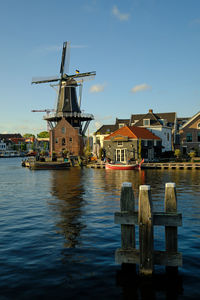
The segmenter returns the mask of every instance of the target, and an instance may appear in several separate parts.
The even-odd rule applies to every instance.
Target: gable
[[[71,136],[78,135],[78,130],[73,127],[65,118],[62,118],[56,125],[54,129],[53,130],[56,135],[58,134],[61,135],[69,135]]]
[[[181,130],[185,129],[185,128],[200,129],[199,125],[200,123],[200,112],[198,112],[198,113],[194,115],[190,120],[189,118],[189,121],[182,126]]]

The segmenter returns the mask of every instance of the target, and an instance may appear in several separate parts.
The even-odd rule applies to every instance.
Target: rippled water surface
[[[0,289],[0,299],[95,299],[148,299],[152,297],[156,299],[200,299],[200,291],[199,287],[200,277],[200,202],[199,170],[169,170],[115,171],[100,169],[75,168],[63,171],[46,170],[34,171],[21,167],[21,161],[18,157],[10,159],[0,159]],[[178,209],[183,215],[183,226],[179,228],[179,250],[183,255],[183,267],[179,269],[179,274],[172,283],[174,288],[170,289],[171,282],[165,277],[165,269],[161,267],[155,267],[156,276],[151,280],[145,281],[133,276],[131,272],[122,270],[120,265],[115,264],[114,255],[116,248],[120,248],[120,226],[114,224],[114,212],[119,211],[119,201],[121,184],[126,181],[132,182],[136,199],[138,195],[138,187],[142,184],[150,184],[155,209],[163,210],[164,188],[166,182],[175,182],[177,187]],[[155,247],[163,248],[164,231],[160,228],[155,230]]]

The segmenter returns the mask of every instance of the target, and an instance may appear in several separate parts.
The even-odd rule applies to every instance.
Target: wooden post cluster
[[[122,183],[120,202],[121,211],[115,213],[115,224],[121,224],[121,248],[116,250],[115,257],[117,263],[124,263],[139,264],[139,271],[141,275],[152,275],[154,265],[164,265],[167,267],[172,267],[176,268],[182,265],[182,257],[181,253],[177,252],[178,247],[177,242],[177,226],[182,226],[182,215],[177,212],[177,200],[175,183],[166,183],[165,190],[165,212],[153,212],[150,185],[141,185],[139,189],[139,193],[138,212],[135,211],[135,204],[134,195],[131,183]],[[154,251],[154,241],[153,226],[158,225],[165,226],[165,239],[166,251]],[[136,249],[135,234],[135,225],[139,225],[139,249]]]

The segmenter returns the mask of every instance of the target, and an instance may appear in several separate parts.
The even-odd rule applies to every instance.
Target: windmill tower
[[[69,74],[70,48],[70,42],[64,42],[63,46],[60,70],[60,76],[57,76],[45,78],[35,78],[32,80],[32,84],[36,84],[58,82],[58,95],[56,107],[55,112],[44,117],[47,122],[53,134],[59,122],[64,119],[75,129],[78,131],[79,136],[84,136],[89,125],[90,121],[94,119],[94,115],[83,113],[81,110],[82,86],[84,81],[89,79],[93,79],[97,72],[91,72],[81,73],[77,70],[75,74]],[[49,142],[52,143],[52,150],[54,150],[55,137]],[[77,90],[79,87],[79,100],[77,97]]]

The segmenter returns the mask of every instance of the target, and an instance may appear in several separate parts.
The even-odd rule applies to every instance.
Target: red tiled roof
[[[159,140],[161,139],[147,129],[145,128],[133,126],[125,126],[120,128],[108,136],[103,139],[105,140],[109,140],[113,137],[118,136],[118,135],[125,136],[131,139],[140,139],[138,138],[149,140]]]

